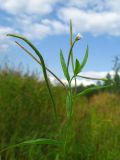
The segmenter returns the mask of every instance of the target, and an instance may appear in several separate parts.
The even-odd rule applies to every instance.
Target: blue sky
[[[60,48],[62,48],[66,58],[69,50],[69,19],[72,18],[73,24],[73,29],[74,37],[79,33],[84,37],[75,45],[74,52],[75,56],[81,60],[83,58],[87,44],[88,44],[89,48],[89,57],[88,62],[84,70],[83,69],[83,74],[96,77],[103,77],[108,71],[111,72],[113,64],[112,60],[115,56],[120,54],[120,44],[119,46],[120,38],[120,12],[119,8],[120,4],[120,0],[70,0],[66,1],[60,0],[27,0],[29,1],[20,0],[19,3],[15,0],[0,0],[0,52],[0,64],[3,65],[7,56],[9,63],[16,66],[22,63],[25,70],[29,67],[30,71],[40,70],[38,64],[37,64],[17,46],[14,43],[14,39],[8,38],[6,36],[7,33],[17,33],[25,36],[28,38],[38,47],[44,58],[47,66],[51,69],[64,80],[63,75],[60,64],[59,57]],[[93,83],[93,81],[85,81],[79,80],[79,83],[83,83],[88,84]]]

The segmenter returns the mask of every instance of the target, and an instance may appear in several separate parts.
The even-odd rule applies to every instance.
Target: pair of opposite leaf
[[[87,61],[88,57],[88,45],[86,51],[86,52],[83,60],[81,64],[80,63],[78,59],[77,58],[75,62],[74,77],[78,76],[76,75],[81,72],[81,71],[84,67]],[[70,77],[68,69],[69,65],[69,64],[68,62],[68,66],[66,65],[62,50],[60,48],[60,58],[61,64],[63,71],[64,75],[69,83],[70,79]],[[72,46],[70,50],[70,54],[69,55],[71,54],[73,46]],[[68,60],[69,61],[69,57]]]

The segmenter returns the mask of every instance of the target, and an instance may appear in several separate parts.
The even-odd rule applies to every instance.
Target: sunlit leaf
[[[81,68],[81,67],[80,63],[78,59],[76,59],[75,67],[74,74],[75,76],[80,72]]]
[[[68,81],[70,80],[69,72],[68,71],[65,61],[62,51],[61,49],[60,51],[60,58],[61,64],[63,71],[64,74]]]
[[[85,56],[84,54],[84,58],[81,64],[81,71],[83,69],[87,61],[88,57],[88,54],[89,50],[87,45]]]

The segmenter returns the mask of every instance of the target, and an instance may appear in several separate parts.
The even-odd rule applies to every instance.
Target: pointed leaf
[[[106,78],[98,78],[88,77],[80,75],[77,75],[77,77],[88,79],[95,80],[108,81],[108,79]]]
[[[83,69],[87,61],[88,57],[88,50],[89,52],[88,46],[87,46],[85,55],[81,65],[81,71]]]
[[[57,114],[54,100],[50,87],[47,75],[46,68],[43,57],[42,56],[38,50],[29,40],[24,37],[20,35],[12,34],[7,34],[7,36],[9,36],[21,39],[22,40],[28,44],[35,52],[39,58],[40,59],[43,72],[43,73],[46,83],[50,96],[53,104],[53,107],[56,119],[57,119]]]
[[[78,59],[76,59],[75,67],[74,74],[75,76],[80,72],[81,68],[81,67],[80,63]]]
[[[67,80],[69,81],[70,79],[69,73],[66,65],[65,60],[61,49],[60,52],[60,58],[61,64],[63,71],[64,74]]]
[[[77,96],[83,96],[88,94],[94,91],[106,88],[108,88],[112,87],[112,85],[108,85],[106,86],[97,86],[91,87],[87,89],[86,89],[83,91],[77,94]]]
[[[0,151],[0,153],[5,151],[11,149],[18,147],[21,147],[25,145],[39,145],[37,144],[42,145],[60,145],[63,143],[56,140],[41,138],[40,139],[30,140],[25,141],[18,144],[12,145],[7,147]]]
[[[22,143],[23,145],[30,144],[43,144],[56,145],[60,145],[61,143],[56,140],[49,139],[41,138],[39,139],[31,140],[25,141]]]

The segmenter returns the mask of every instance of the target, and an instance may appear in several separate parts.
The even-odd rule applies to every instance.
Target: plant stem
[[[66,126],[65,138],[64,149],[64,160],[66,160],[67,149],[68,137],[69,139],[68,134],[70,137],[70,130],[72,119],[72,112],[68,118],[67,117]],[[70,95],[71,99],[71,104],[70,105],[72,106],[70,106],[72,109],[73,112],[73,108],[72,97],[72,93],[71,84],[71,80],[69,83],[68,94]]]
[[[96,78],[88,77],[80,75],[77,75],[77,77],[88,79],[97,80],[107,81],[107,79],[105,78]]]
[[[14,42],[20,47],[28,54],[39,64],[41,65],[41,62],[37,60],[38,59],[34,57],[31,52],[30,52],[24,47],[19,43],[16,41]],[[53,73],[50,69],[46,67],[46,70],[51,74],[61,83],[64,88],[66,88],[65,84]]]
[[[76,41],[75,39],[74,41],[71,47],[70,46],[70,51],[69,52],[67,64],[67,68],[69,68],[70,59],[72,52],[72,50]]]
[[[72,20],[70,18],[70,46],[72,47],[73,42],[72,41],[73,37],[72,39],[73,32],[72,25]],[[75,66],[74,68],[74,62],[73,51],[72,49],[71,56],[72,66],[73,72],[74,74],[74,70]],[[75,92],[76,94],[77,87],[76,76],[75,79]]]

